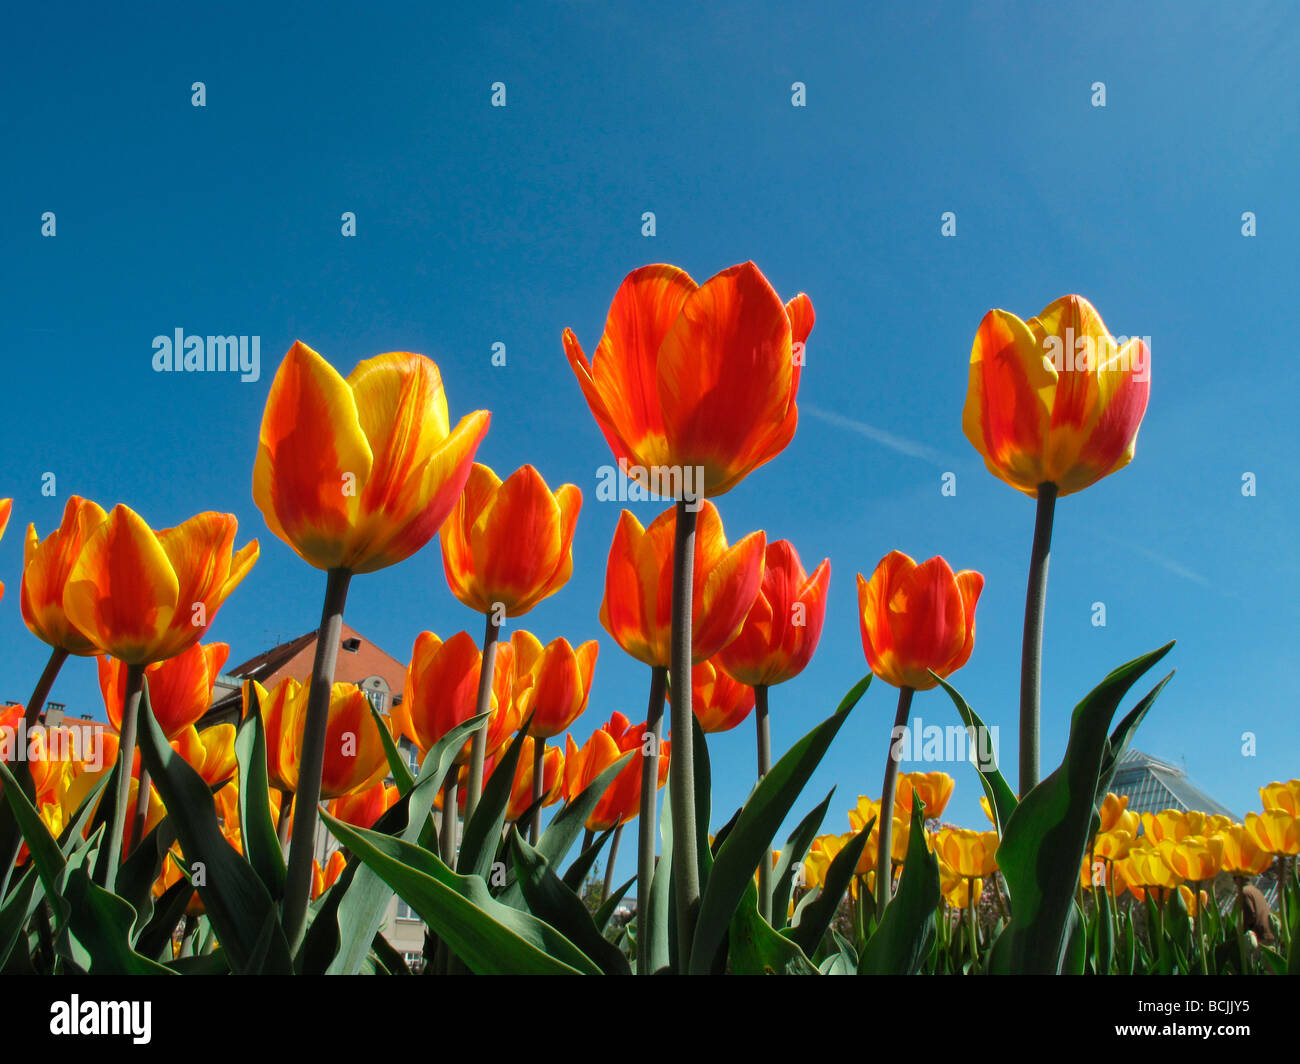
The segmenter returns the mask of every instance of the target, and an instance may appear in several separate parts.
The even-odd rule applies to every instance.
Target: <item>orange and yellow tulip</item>
[[[1231,825],[1219,835],[1222,841],[1222,870],[1235,876],[1252,878],[1263,874],[1273,864],[1273,854],[1259,846],[1251,832],[1243,825]]]
[[[570,735],[566,737],[564,792],[567,801],[573,801],[608,767],[630,750],[635,753],[614,778],[586,822],[588,830],[603,831],[630,821],[638,815],[642,772],[644,761],[641,751],[646,727],[644,722],[634,725],[623,714],[615,712],[607,723],[595,731],[586,744],[579,749]],[[657,786],[661,788],[667,780],[671,743],[662,741]]]
[[[0,539],[2,539],[10,518],[12,510],[12,498],[0,499]],[[4,587],[3,583],[0,583],[0,599],[3,598]]]
[[[1189,836],[1176,840],[1165,840],[1159,843],[1158,848],[1161,857],[1180,878],[1197,882],[1213,878],[1218,872],[1222,864],[1224,844],[1221,836]]]
[[[1149,397],[1150,352],[1144,341],[1136,338],[1119,347],[1094,307],[1079,295],[1070,295],[1057,300],[1027,322],[1004,310],[990,310],[979,326],[972,350],[968,388],[963,415],[963,429],[991,473],[1033,498],[1042,484],[1054,484],[1060,497],[1079,491],[1129,464],[1135,452],[1136,439]]]
[[[133,510],[119,504],[87,538],[67,578],[62,606],[69,622],[101,650],[129,665],[146,665],[176,657],[200,641],[226,598],[243,579],[259,557],[256,539],[233,553],[237,522],[233,515],[208,512],[197,515],[178,526],[155,533]]]
[[[230,646],[224,643],[195,644],[177,656],[147,666],[145,671],[151,710],[169,741],[197,722],[210,707],[215,680],[228,657]],[[113,657],[101,656],[98,660],[99,682],[110,722],[120,731],[126,684],[126,667]]]
[[[387,785],[381,780],[369,787],[334,798],[327,807],[330,815],[356,827],[370,829],[400,798],[399,789],[394,785]]]
[[[73,495],[66,502],[61,525],[42,540],[38,538],[34,523],[28,526],[24,555],[24,564],[20,603],[24,621],[33,634],[47,644],[79,656],[90,656],[100,652],[94,643],[69,620],[63,605],[65,588],[77,558],[92,533],[107,520],[107,515],[95,502]]]
[[[270,692],[256,681],[245,682],[241,690],[242,716],[246,718],[251,710],[250,692],[256,692],[264,729],[267,757],[268,780],[271,787],[280,792],[293,793],[296,786],[300,737],[294,730],[301,727],[300,721],[290,710],[303,695],[301,683],[293,678],[284,678]]]
[[[408,738],[425,754],[453,728],[474,716],[483,652],[467,632],[460,632],[444,642],[432,632],[423,632],[417,637],[407,671],[403,700],[392,712],[394,729]],[[512,701],[514,657],[510,643],[497,647],[494,666],[487,752],[491,752],[518,727],[519,718]],[[458,765],[469,759],[470,743],[467,739],[456,759]]]
[[[1293,779],[1286,782],[1274,782],[1258,790],[1265,810],[1285,812],[1293,817],[1300,816],[1300,779]]]
[[[311,896],[313,901],[317,899],[336,882],[345,869],[346,865],[346,858],[341,850],[335,850],[327,860],[323,870],[318,861],[313,859],[312,891]]]
[[[915,773],[900,773],[896,786],[895,810],[896,815],[911,818],[913,790],[917,793],[924,804],[924,815],[927,820],[942,817],[955,788],[955,780],[944,772]]]
[[[616,529],[607,564],[605,589],[600,612],[601,623],[625,652],[649,666],[669,667],[673,570],[672,556],[676,525],[676,507],[667,509],[645,529],[630,511],[623,511]],[[765,533],[756,531],[729,548],[717,508],[706,500],[697,517],[692,602],[693,665],[713,657],[738,634],[761,586],[764,567]]]
[[[572,572],[572,541],[582,500],[580,489],[567,483],[552,493],[536,469],[526,464],[502,482],[488,466],[475,463],[461,496],[441,529],[444,570],[452,592],[465,606],[487,615],[502,607],[507,618],[521,616],[566,584]]]
[[[534,761],[535,741],[530,735],[523,738],[505,819],[512,824],[523,816],[534,803]],[[545,750],[543,763],[542,786],[542,807],[548,807],[561,799],[565,783],[564,755],[558,747],[550,746]]]
[[[903,552],[893,551],[880,561],[869,581],[858,574],[859,618],[866,661],[877,676],[894,686],[928,691],[938,682],[928,674],[930,669],[944,679],[965,664],[973,650],[976,606],[985,581],[981,574],[970,569],[954,574],[943,557],[934,557],[919,565]]]
[[[703,731],[708,734],[731,730],[745,720],[755,705],[755,694],[752,687],[734,679],[712,662],[705,661],[692,668],[692,709]]]
[[[944,826],[936,833],[934,849],[943,863],[955,874],[964,877],[988,878],[997,868],[996,854],[999,841],[995,831],[980,832],[956,827]]]
[[[171,745],[209,785],[213,786],[232,777],[236,768],[236,755],[234,747],[236,732],[235,725],[228,723],[222,723],[199,731],[192,725],[187,726],[171,740]]]
[[[528,735],[543,739],[557,735],[569,728],[586,709],[600,644],[593,640],[585,641],[575,650],[565,638],[557,638],[544,647],[536,637],[524,630],[517,630],[510,639],[514,654],[513,695],[521,720],[529,720]]]
[[[1300,856],[1300,819],[1281,810],[1267,810],[1262,813],[1248,813],[1244,826],[1260,849],[1279,857]]]
[[[318,569],[369,573],[403,561],[432,540],[464,489],[473,459],[491,421],[488,411],[473,411],[451,429],[441,376],[436,364],[425,356],[404,352],[386,353],[361,361],[346,379],[306,344],[295,342],[272,381],[262,421],[254,470],[253,497],[272,531],[306,561]]]
[[[818,643],[823,626],[830,575],[830,560],[823,560],[811,576],[807,575],[792,544],[783,539],[767,544],[761,586],[739,634],[719,652],[718,663],[733,678],[749,686],[781,684],[799,674],[809,663]]]
[[[778,455],[791,440],[797,423],[796,401],[804,345],[815,321],[811,301],[801,293],[785,305],[752,261],[723,270],[700,287],[680,268],[657,263],[630,273],[616,293],[591,364],[570,328],[563,333],[564,349],[591,410],[614,455],[635,479],[651,488],[650,468],[700,469],[699,494],[712,497],[727,492],[750,472]]]

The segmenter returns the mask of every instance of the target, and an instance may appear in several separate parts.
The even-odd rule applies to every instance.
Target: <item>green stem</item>
[[[131,852],[142,843],[147,822],[151,784],[151,778],[147,768],[142,763],[139,774],[136,803],[132,820],[131,845],[126,854],[129,858]]]
[[[657,826],[657,802],[660,750],[667,679],[667,667],[653,666],[645,731],[652,736],[650,751],[645,756],[642,768],[638,830],[637,887],[637,904],[639,914],[648,914],[655,861]],[[639,919],[637,941],[637,974],[649,974],[651,938],[648,919],[644,921],[644,933]]]
[[[697,511],[690,500],[683,499],[676,502],[674,547],[670,670],[674,680],[674,694],[671,703],[671,735],[676,748],[670,759],[669,799],[672,811],[672,867],[676,914],[678,954],[683,972],[689,970],[693,935],[701,898],[698,845],[694,788],[692,684],[690,680],[693,661],[692,610]]]
[[[968,877],[968,905],[967,910],[972,962],[974,967],[978,967],[979,959],[979,946],[976,907],[978,899],[975,893],[975,877]]]
[[[280,806],[277,825],[277,835],[282,851],[286,849],[289,840],[289,836],[293,805],[293,793],[286,791],[280,791]]]
[[[536,846],[540,831],[541,809],[541,803],[544,793],[544,780],[546,745],[546,738],[535,738],[533,742],[533,760],[532,793],[534,808],[529,827],[529,840],[530,845]]]
[[[1022,652],[1020,711],[1019,792],[1022,799],[1039,781],[1041,659],[1045,600],[1055,504],[1058,490],[1054,483],[1046,482],[1038,486],[1037,509],[1026,597]]]
[[[1279,865],[1277,875],[1277,880],[1279,915],[1281,926],[1281,939],[1289,949],[1291,943],[1290,924],[1288,913],[1287,889],[1288,885],[1288,858],[1281,854],[1278,858]]]
[[[877,921],[882,917],[892,895],[892,819],[897,779],[902,748],[902,732],[907,726],[914,689],[908,686],[899,688],[899,696],[894,726],[891,731],[880,804],[876,888]]]
[[[344,608],[352,572],[344,569],[329,570],[302,735],[295,807],[283,905],[283,926],[291,951],[296,953],[306,929],[306,917],[312,882],[312,871],[330,703],[340,641]]]
[[[96,872],[102,886],[113,893],[122,851],[137,732],[137,722],[144,684],[144,665],[127,665],[124,698],[117,762],[117,792],[107,838],[107,847],[102,857],[102,864],[97,865]]]
[[[1245,877],[1238,875],[1233,875],[1237,896],[1237,907],[1236,936],[1238,944],[1242,975],[1249,974],[1248,951],[1245,934],[1245,914],[1244,891]]]
[[[753,688],[755,696],[755,721],[756,725],[758,781],[762,781],[771,768],[771,741],[768,696],[768,686],[758,685]],[[758,907],[760,916],[771,924],[772,918],[772,867],[769,853],[765,853],[758,869]]]
[[[491,710],[491,699],[500,626],[493,620],[493,615],[490,611],[486,616],[475,715],[481,715]],[[465,820],[467,824],[477,806],[482,791],[488,726],[487,721],[473,733],[466,796]]]
[[[615,864],[623,831],[624,825],[620,824],[616,829],[612,838],[605,871],[602,888],[601,905],[609,898],[613,888],[613,877]]]
[[[445,864],[454,870],[456,862],[458,823],[458,775],[454,765],[443,784],[443,802],[439,836],[440,856]]]

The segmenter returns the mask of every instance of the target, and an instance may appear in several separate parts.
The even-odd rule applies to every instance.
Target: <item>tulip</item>
[[[1205,814],[1195,811],[1184,811],[1170,808],[1156,813],[1142,813],[1141,819],[1145,837],[1152,843],[1158,843],[1168,840],[1177,841],[1185,837],[1206,834],[1205,825]]]
[[[580,490],[569,483],[552,493],[537,470],[529,464],[520,468],[503,483],[489,467],[475,463],[464,492],[441,530],[444,568],[450,589],[462,603],[487,616],[482,648],[485,662],[491,665],[503,618],[521,616],[565,585],[572,572],[572,542],[582,498]],[[486,750],[481,732],[473,739],[468,782],[467,815],[472,815],[481,791]],[[477,713],[487,711],[490,688],[486,670],[479,682]]]
[[[514,695],[521,717],[529,720],[528,736],[546,739],[561,733],[571,726],[586,709],[599,646],[595,640],[584,642],[575,650],[565,638],[557,638],[544,647],[531,633],[519,629],[511,638],[514,655]]]
[[[558,747],[545,748],[542,770],[540,777],[535,784],[535,751],[538,745],[544,745],[543,740],[536,740],[526,735],[521,740],[522,746],[515,773],[505,819],[511,823],[517,822],[529,808],[539,801],[542,808],[552,805],[563,796],[565,782],[564,755]]]
[[[65,587],[76,559],[89,537],[106,519],[104,511],[94,503],[74,495],[70,497],[65,507],[62,524],[42,541],[38,537],[34,525],[29,525],[25,542],[23,576],[20,595],[20,606],[25,623],[36,636],[51,647],[50,658],[27,705],[26,722],[28,729],[35,725],[59,671],[69,654],[87,656],[99,653],[95,644],[69,620],[63,606]],[[29,778],[26,764],[19,764],[16,777],[25,789]],[[8,518],[8,503],[0,501],[0,535]],[[0,867],[5,857],[0,853]]]
[[[996,853],[999,841],[996,831],[979,832],[961,828],[945,826],[938,831],[935,842],[935,849],[942,861],[952,870],[963,877],[988,878],[997,868]]]
[[[2,539],[10,518],[12,509],[12,498],[0,499],[0,539]],[[0,582],[0,599],[3,598],[4,585]]]
[[[1105,833],[1121,826],[1120,819],[1126,812],[1129,801],[1129,795],[1120,796],[1113,793],[1106,793],[1099,811],[1100,823],[1099,832]]]
[[[1244,825],[1232,825],[1219,836],[1222,842],[1222,869],[1236,877],[1246,877],[1253,878],[1263,874],[1272,864],[1273,854],[1259,845],[1254,836]]]
[[[571,330],[564,331],[564,347],[589,404],[623,471],[656,494],[675,498],[670,661],[666,662],[678,677],[687,677],[691,665],[712,656],[693,640],[696,510],[699,499],[724,493],[787,445],[797,424],[796,397],[804,344],[814,322],[811,302],[802,294],[784,306],[753,263],[746,263],[719,274],[700,287],[674,266],[649,266],[628,276],[616,296],[593,361],[590,365]],[[689,958],[700,889],[695,833],[693,757],[683,755],[674,761],[670,793],[674,808],[674,872],[679,954]],[[690,687],[686,683],[673,709],[675,733],[690,735],[692,713]],[[642,835],[652,826],[642,817]],[[747,613],[753,593],[741,604]]]
[[[922,800],[926,819],[936,819],[942,816],[955,788],[955,780],[944,772],[917,773],[902,773],[897,782],[895,794],[895,806],[899,815],[910,819],[912,808],[912,796],[914,790]]]
[[[984,880],[977,877],[972,879],[964,876],[941,864],[941,892],[948,904],[954,908],[964,910],[974,910],[983,894]]]
[[[387,785],[381,780],[369,787],[334,798],[331,802],[328,810],[331,816],[359,828],[370,829],[400,798],[399,789],[394,785]]]
[[[600,773],[629,751],[637,752],[614,778],[586,822],[586,830],[594,832],[608,830],[630,821],[638,815],[640,786],[643,759],[640,755],[645,731],[644,723],[633,726],[623,714],[617,712],[579,749],[570,736],[566,737],[565,780],[564,790],[566,801],[573,801],[587,789]],[[663,742],[657,786],[662,787],[666,781],[671,743]]]
[[[1134,836],[1127,830],[1116,829],[1108,832],[1099,832],[1095,837],[1092,849],[1094,856],[1103,860],[1112,862],[1123,859],[1128,854],[1135,842]]]
[[[567,483],[552,493],[534,466],[524,465],[503,483],[488,466],[475,463],[463,492],[441,530],[445,574],[452,592],[465,605],[483,614],[519,617],[564,586],[572,571],[572,542],[582,498],[579,488]]]
[[[1074,295],[1057,300],[1027,322],[1004,310],[991,310],[979,325],[972,351],[962,428],[992,474],[1038,501],[1028,583],[1022,649],[1021,702],[1020,792],[1023,796],[1039,781],[1038,763],[1042,636],[1048,562],[1056,498],[1082,490],[1130,462],[1134,454],[1138,429],[1148,402],[1150,351],[1140,338],[1118,346],[1091,303]]]
[[[972,348],[968,391],[963,416],[963,429],[991,473],[1033,498],[1044,484],[1054,484],[1057,497],[1077,492],[1127,465],[1134,456],[1137,434],[1149,397],[1150,350],[1138,337],[1120,346],[1111,336],[1096,309],[1081,296],[1063,296],[1027,322],[1004,310],[991,310],[981,323]]]
[[[192,724],[171,740],[171,745],[211,787],[232,777],[236,769],[236,756],[234,746],[236,731],[234,724],[225,723],[212,726],[200,732]]]
[[[955,574],[943,557],[934,557],[919,565],[901,551],[893,551],[879,562],[869,581],[858,574],[859,619],[865,656],[873,673],[900,690],[882,791],[880,862],[882,866],[890,847],[900,740],[905,733],[914,691],[932,689],[938,683],[930,673],[946,677],[966,663],[973,649],[976,605],[984,583],[982,574],[969,569]],[[888,903],[890,884],[881,876],[877,883],[877,907],[880,915]]]
[[[1221,837],[1187,836],[1179,840],[1163,840],[1158,847],[1160,856],[1180,878],[1199,882],[1213,877],[1219,870],[1222,863],[1224,845]]]
[[[265,734],[269,784],[282,794],[292,794],[297,778],[300,737],[295,730],[300,722],[289,711],[289,707],[297,705],[302,696],[302,683],[290,677],[285,677],[269,692],[257,681],[246,681],[242,688],[243,716],[247,717],[251,709],[249,702],[251,693],[255,691]],[[287,802],[282,810],[287,814],[288,808]]]
[[[739,725],[749,714],[755,703],[754,688],[734,679],[711,662],[704,662],[692,668],[692,709],[704,733],[709,734],[728,731]]]
[[[169,741],[198,721],[211,706],[215,681],[229,654],[229,645],[224,643],[196,644],[175,657],[147,666],[144,671],[148,685],[151,710]],[[127,666],[113,657],[101,656],[98,660],[100,686],[110,722],[120,731],[125,694]]]
[[[257,540],[233,553],[237,522],[231,514],[201,513],[176,527],[156,533],[131,509],[119,504],[88,536],[68,575],[63,592],[63,609],[69,622],[98,647],[127,665],[120,739],[126,757],[134,756],[138,706],[144,666],[178,656],[199,642],[227,596],[239,584],[258,558]],[[115,878],[123,832],[127,779],[125,772],[118,779],[118,801],[107,836],[106,885],[110,890]],[[143,800],[136,812],[137,822],[145,813]]]
[[[313,860],[312,901],[316,900],[336,882],[346,867],[346,858],[341,850],[336,850],[331,853],[323,870],[314,858]]]
[[[1279,911],[1283,940],[1290,946],[1290,926],[1287,909],[1288,858],[1294,859],[1300,852],[1300,818],[1278,808],[1267,809],[1261,814],[1251,813],[1247,814],[1244,827],[1258,848],[1279,858],[1279,869],[1277,874]]]
[[[669,667],[673,581],[672,549],[676,526],[676,512],[668,509],[644,529],[631,511],[623,511],[610,550],[600,617],[602,624],[624,651],[647,665]],[[697,519],[693,567],[692,664],[697,664],[713,657],[739,633],[761,585],[764,570],[765,534],[756,531],[729,548],[716,506],[704,501]]]
[[[1184,884],[1179,884],[1178,889],[1189,915],[1198,919],[1204,907],[1209,904],[1209,896],[1207,891],[1203,890],[1194,893],[1191,889]]]
[[[301,769],[303,801],[296,802],[294,844],[289,855],[283,925],[292,949],[301,943],[311,883],[311,846],[315,833],[328,713],[348,585],[353,574],[372,572],[400,562],[423,547],[436,533],[467,484],[473,459],[491,418],[485,410],[472,413],[451,428],[440,375],[434,362],[417,354],[393,352],[362,361],[346,379],[301,341],[290,349],[272,382],[262,422],[254,471],[253,496],[269,527],[308,563],[327,572],[327,586],[305,716]]]
[[[629,274],[616,294],[591,364],[571,329],[563,332],[564,349],[597,423],[615,455],[632,476],[653,490],[649,470],[655,467],[702,470],[700,494],[710,497],[726,493],[755,468],[774,458],[789,443],[797,422],[796,398],[804,345],[815,321],[811,302],[803,293],[784,305],[756,266],[747,262],[719,273],[699,287],[683,270],[667,265],[646,266]]]
[[[394,729],[409,738],[424,755],[451,729],[475,716],[476,702],[483,656],[472,636],[462,631],[444,642],[435,633],[425,631],[417,637],[408,666],[402,703],[392,709]],[[512,704],[514,654],[508,643],[495,658],[488,707],[493,716],[486,731],[492,734],[491,748],[495,749],[514,732],[520,719],[518,711]],[[468,740],[456,755],[456,765],[465,764],[470,758],[471,744]]]
[[[719,651],[718,663],[727,674],[744,684],[769,687],[792,679],[806,667],[816,648],[823,626],[830,575],[830,562],[825,559],[808,577],[792,544],[783,539],[767,543],[761,585],[738,636]]]
[[[488,411],[475,411],[451,428],[440,373],[435,363],[421,355],[397,351],[365,359],[345,379],[312,348],[296,341],[278,369],[267,398],[254,470],[253,497],[272,531],[308,563],[318,569],[368,573],[396,564],[422,548],[436,533],[465,487],[473,457],[491,421]]]
[[[1265,810],[1285,812],[1292,817],[1300,817],[1300,779],[1293,779],[1287,782],[1274,782],[1258,790]]]

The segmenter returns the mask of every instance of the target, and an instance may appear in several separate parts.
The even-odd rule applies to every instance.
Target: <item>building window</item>
[[[404,899],[397,898],[396,917],[403,920],[418,920],[419,916]]]
[[[424,965],[424,960],[423,953],[419,951],[407,951],[403,953],[403,958],[409,970],[414,974],[419,974],[423,971]]]
[[[379,690],[366,690],[365,693],[370,702],[378,712],[385,713],[387,705],[387,693]]]

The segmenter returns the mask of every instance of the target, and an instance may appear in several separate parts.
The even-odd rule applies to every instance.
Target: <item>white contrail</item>
[[[799,405],[799,411],[841,428],[854,432],[899,453],[929,462],[941,468],[951,468],[952,462],[939,452],[923,444],[894,435],[862,421],[819,408],[802,401]]]

